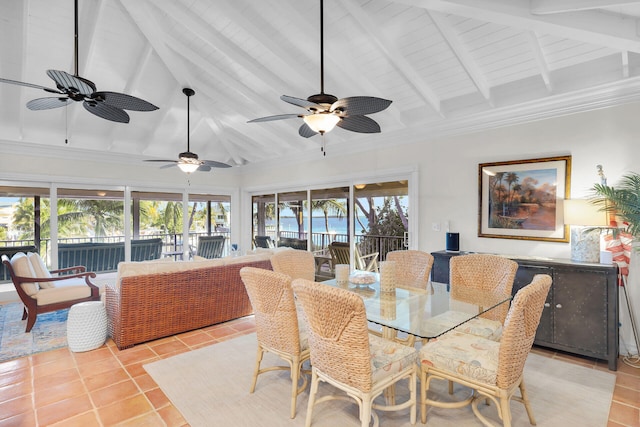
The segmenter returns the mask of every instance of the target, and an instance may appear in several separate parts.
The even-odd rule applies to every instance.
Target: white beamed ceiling
[[[79,75],[94,82],[99,90],[129,93],[161,107],[156,112],[131,112],[130,124],[115,124],[89,114],[79,103],[48,111],[29,111],[24,104],[32,99],[47,96],[42,90],[0,83],[0,144],[4,152],[35,150],[42,153],[140,163],[144,167],[160,167],[142,159],[175,159],[186,147],[187,124],[185,86],[197,91],[191,102],[191,149],[205,159],[240,165],[304,155],[320,156],[321,136],[304,139],[297,134],[302,119],[247,124],[248,120],[269,115],[305,112],[278,99],[283,94],[301,98],[320,92],[319,0],[79,0]],[[356,134],[338,128],[325,136],[328,151],[367,149],[390,143],[422,141],[449,134],[467,132],[640,100],[640,1],[590,0],[325,0],[325,91],[340,98],[361,95],[382,97],[394,101],[387,110],[370,116],[382,126],[382,134]],[[54,88],[46,73],[47,68],[73,72],[73,0],[0,1],[0,77]]]

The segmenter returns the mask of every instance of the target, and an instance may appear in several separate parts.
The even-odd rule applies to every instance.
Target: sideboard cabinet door
[[[539,326],[536,332],[535,343],[539,345],[552,344],[554,339],[554,310],[552,305],[554,296],[555,280],[554,280],[548,294],[545,302],[545,306],[541,315]],[[522,288],[530,283],[536,274],[545,274],[553,277],[553,269],[549,267],[533,265],[519,265],[513,285],[512,292],[513,296]]]
[[[594,271],[556,269],[554,276],[554,294],[553,299],[555,320],[554,325],[554,341],[561,344],[569,349],[580,352],[591,353],[595,356],[607,354],[607,339],[608,335],[607,324],[608,305],[609,307],[606,274]]]

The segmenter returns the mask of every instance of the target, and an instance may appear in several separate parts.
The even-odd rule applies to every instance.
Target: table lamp
[[[585,199],[572,199],[570,200],[564,200],[564,223],[571,226],[571,258],[573,261],[586,262],[599,262],[600,258],[600,241],[601,229],[596,227],[608,227],[607,216],[606,212],[600,210],[598,206]]]

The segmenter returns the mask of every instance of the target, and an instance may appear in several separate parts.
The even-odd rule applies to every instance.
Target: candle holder
[[[335,267],[335,273],[336,283],[340,286],[347,286],[349,281],[350,267],[348,264],[337,264]]]
[[[381,293],[388,293],[395,292],[396,286],[396,261],[383,261],[380,265],[380,289]]]
[[[392,320],[396,320],[396,294],[394,288],[394,292],[380,293],[380,314],[383,319]]]

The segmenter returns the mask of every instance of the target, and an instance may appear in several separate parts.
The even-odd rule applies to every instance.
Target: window
[[[47,248],[50,237],[50,201],[49,196],[50,192],[48,188],[30,187],[16,187],[0,186],[0,247],[4,248],[20,246],[35,246],[44,257],[47,253]],[[10,249],[6,254],[11,254]]]
[[[388,252],[406,248],[406,237],[409,230],[409,189],[407,180],[399,180],[358,184],[353,186],[354,201],[350,203],[350,186],[321,189],[314,189],[309,192],[311,204],[311,221],[308,220],[309,210],[307,199],[307,191],[299,191],[253,196],[253,236],[269,235],[273,241],[279,241],[279,246],[288,239],[304,239],[311,238],[311,250],[317,253],[324,251],[332,241],[349,242],[353,238],[363,255],[375,252],[380,254],[380,260],[384,260]],[[277,199],[279,209],[274,208]]]

